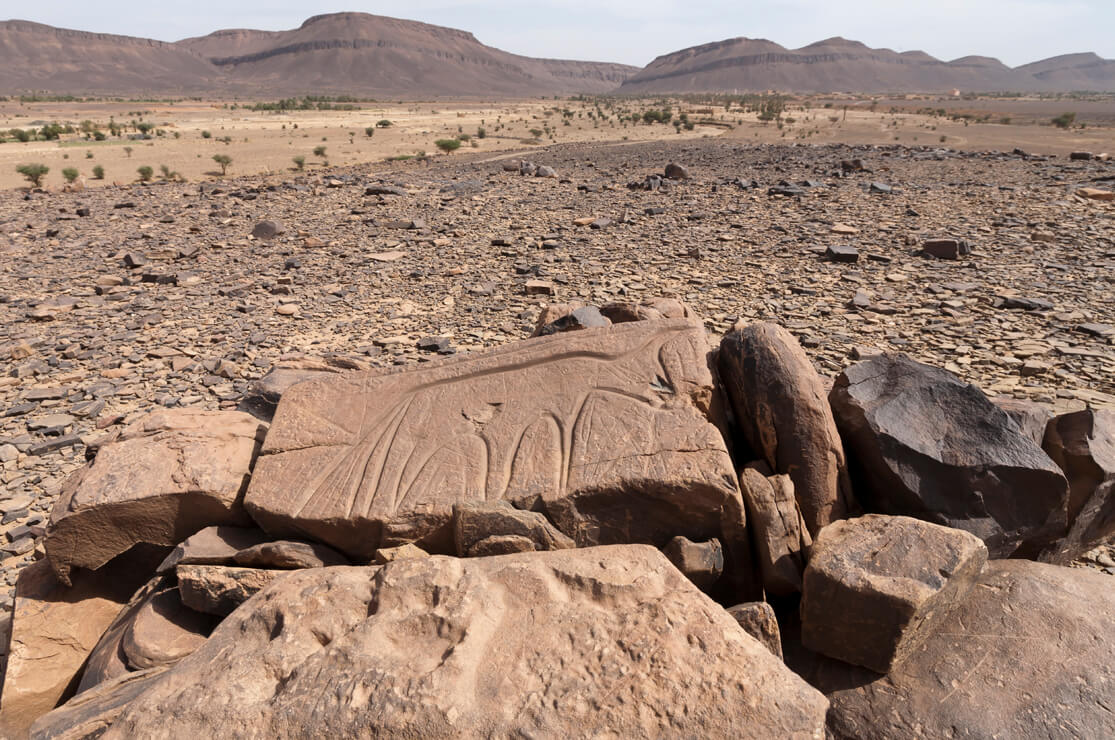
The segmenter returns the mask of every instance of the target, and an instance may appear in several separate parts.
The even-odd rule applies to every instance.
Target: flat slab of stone
[[[829,397],[833,413],[853,466],[856,496],[868,512],[910,516],[968,531],[984,540],[993,559],[1015,555],[1034,557],[1066,532],[1067,481],[1059,468],[1017,424],[978,389],[946,371],[925,365],[899,354],[879,354],[850,367],[838,376]]]
[[[293,571],[210,565],[180,565],[177,569],[179,594],[184,605],[198,612],[224,617],[230,614],[244,602],[277,579]]]
[[[818,656],[787,656],[788,664],[828,695],[833,705],[828,717],[830,729],[837,740],[889,740],[893,738],[1115,738],[1115,714],[1111,709],[1112,688],[1115,684],[1115,595],[1110,576],[1085,569],[1072,569],[1023,560],[990,561],[967,598],[945,619],[919,650],[884,678],[848,664]]]
[[[182,409],[153,412],[125,428],[116,441],[102,447],[92,463],[69,478],[52,512],[44,544],[49,561],[62,583],[68,582],[70,570],[75,567],[95,569],[140,542],[173,547],[203,528],[212,525],[249,523],[240,502],[267,425],[244,413]]]
[[[986,547],[978,538],[966,532],[905,517],[870,515],[831,524],[817,536],[805,574],[801,611],[803,644],[811,650],[883,673],[889,673],[928,638],[955,605],[967,595],[987,559]]]
[[[356,559],[370,560],[376,549],[416,541],[429,551],[454,553],[450,522],[453,504],[507,499],[519,508],[541,510],[555,526],[580,546],[643,541],[661,546],[677,534],[698,541],[720,536],[723,512],[740,501],[738,488],[722,436],[705,415],[713,393],[703,325],[694,320],[632,323],[528,340],[487,352],[395,371],[372,371],[300,383],[283,395],[244,500],[249,513],[266,531],[283,536],[305,536],[329,544]]]
[[[656,549],[639,545],[538,552],[487,558],[433,558],[400,560],[381,567],[344,567],[291,572],[226,619],[199,650],[156,679],[113,718],[104,738],[160,736],[170,726],[183,737],[219,737],[230,726],[243,738],[308,737],[733,737],[823,738],[827,702],[678,572]],[[49,715],[39,725],[63,730]]]

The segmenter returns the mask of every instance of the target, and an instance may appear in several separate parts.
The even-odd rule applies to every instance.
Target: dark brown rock
[[[1070,526],[1068,534],[1041,557],[1044,561],[1066,564],[1115,535],[1115,409],[1081,411],[1058,416],[1047,425],[1043,448],[1064,472],[1069,482],[1068,514]]]
[[[763,588],[770,596],[788,596],[800,593],[802,588],[802,578],[812,541],[794,496],[793,484],[788,475],[766,477],[754,468],[747,468],[740,473],[740,485],[746,506],[748,527],[754,545]]]
[[[962,382],[946,371],[920,364],[900,354],[880,354],[847,369],[837,378],[829,401],[855,467],[857,497],[868,511],[910,516],[972,532],[986,543],[991,557],[1036,554],[1066,532],[1066,479],[1049,457],[976,387]]]
[[[992,398],[994,404],[1007,413],[1018,426],[1024,435],[1033,440],[1040,446],[1043,442],[1048,422],[1053,418],[1053,409],[1046,404],[1022,399],[1008,398]]]
[[[679,536],[670,541],[662,550],[667,559],[692,582],[703,590],[711,587],[722,575],[724,564],[723,548],[718,540],[712,539],[706,542],[696,543]]]
[[[178,564],[233,564],[235,555],[239,552],[271,540],[263,531],[256,528],[217,526],[203,529],[192,535],[176,547],[158,568],[158,573],[172,572]]]
[[[745,631],[760,642],[774,655],[780,659],[783,657],[779,624],[774,611],[770,604],[765,602],[750,602],[727,608],[728,612]]]
[[[971,589],[988,556],[983,542],[969,533],[905,517],[870,515],[830,524],[816,538],[805,574],[801,606],[802,642],[810,650],[886,674],[917,650]]]
[[[795,494],[808,530],[812,535],[829,523],[847,516],[854,507],[842,443],[826,399],[827,389],[797,341],[785,330],[774,324],[761,323],[735,328],[723,338],[718,358],[721,379],[746,442],[777,473],[789,475],[793,481]]]

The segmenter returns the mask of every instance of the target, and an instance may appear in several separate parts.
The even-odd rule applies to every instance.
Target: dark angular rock
[[[723,549],[720,542],[715,539],[700,543],[695,543],[684,537],[679,536],[670,541],[662,550],[667,559],[701,589],[708,589],[721,577],[724,566]]]
[[[829,245],[826,249],[825,254],[826,258],[832,261],[846,263],[853,263],[858,261],[859,257],[858,249],[849,245]]]
[[[924,365],[898,354],[879,354],[849,368],[837,378],[829,398],[836,421],[853,464],[856,496],[868,511],[909,516],[971,532],[985,541],[992,557],[1036,554],[1066,532],[1067,481],[1052,460],[976,387],[962,382],[949,372]]]
[[[1043,448],[1064,472],[1069,482],[1068,513],[1069,533],[1041,558],[1045,561],[1066,564],[1115,535],[1115,409],[1079,411],[1056,417],[1047,425]]]

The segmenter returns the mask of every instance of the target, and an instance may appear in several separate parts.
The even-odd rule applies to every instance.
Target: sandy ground
[[[357,111],[255,112],[220,102],[126,103],[28,103],[0,102],[0,129],[38,127],[51,122],[78,123],[86,118],[106,128],[110,117],[120,123],[142,120],[157,125],[164,133],[149,140],[129,140],[135,130],[99,143],[71,134],[59,141],[0,144],[0,190],[27,185],[15,168],[24,163],[43,163],[51,169],[44,182],[49,189],[62,188],[64,168],[77,168],[88,187],[136,181],[138,167],[151,166],[158,180],[163,165],[190,181],[213,180],[222,176],[212,157],[222,153],[232,158],[229,175],[280,173],[293,170],[295,156],[304,156],[306,170],[380,162],[388,158],[419,153],[439,154],[434,141],[464,133],[474,137],[458,151],[522,151],[532,129],[544,131],[538,144],[668,140],[722,136],[754,143],[857,144],[893,144],[977,150],[1021,148],[1034,153],[1063,154],[1078,150],[1115,153],[1115,101],[988,100],[984,101],[881,100],[872,107],[868,100],[803,100],[790,103],[781,126],[758,121],[756,114],[680,101],[612,99],[590,102],[563,100],[365,104]],[[629,115],[661,106],[665,102],[694,121],[711,121],[719,125],[698,125],[691,131],[677,131],[670,125],[618,122],[617,112]],[[1046,124],[1051,111],[1079,108],[1088,128],[1065,131]],[[981,111],[994,122],[970,123],[918,112],[927,108],[947,108],[951,113]],[[393,123],[368,137],[364,129],[386,119]],[[610,115],[605,122],[591,116],[598,104]],[[104,167],[105,180],[93,180],[93,167]],[[313,154],[319,145],[327,148],[324,157]],[[482,140],[475,135],[482,126],[488,135]]]

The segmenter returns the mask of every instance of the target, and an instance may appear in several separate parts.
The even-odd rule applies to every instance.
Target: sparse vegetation
[[[72,183],[77,180],[80,175],[79,171],[75,168],[66,168],[62,170],[62,174],[67,183]]]
[[[202,130],[200,135],[204,139],[209,139],[212,137],[212,133],[210,131],[206,130]]]
[[[95,165],[92,169],[93,178],[97,180],[103,180],[105,176],[105,172],[104,167],[100,165]]]
[[[314,156],[321,158],[323,158],[326,156],[327,146],[320,145],[315,147],[313,151]]]
[[[27,179],[33,187],[37,188],[41,187],[43,177],[49,172],[49,167],[40,163],[34,163],[17,166],[16,171]]]
[[[458,139],[440,139],[435,142],[435,145],[444,152],[448,154],[460,148],[462,142]]]
[[[215,154],[212,158],[220,167],[222,176],[227,174],[228,167],[232,164],[232,157],[224,154]]]
[[[381,119],[376,123],[376,127],[380,128],[384,128],[391,127],[393,124],[391,120],[385,119]]]
[[[375,126],[369,126],[364,129],[366,136],[370,138],[374,136],[375,130]]]
[[[153,168],[145,165],[137,168],[138,178],[140,182],[148,182],[153,178],[154,172]]]
[[[295,166],[296,170],[301,171],[304,169],[305,163],[305,157],[300,155],[298,156],[294,156],[292,160]]]
[[[1062,129],[1069,129],[1074,125],[1076,117],[1076,113],[1072,112],[1066,112],[1057,117],[1052,120],[1053,125]]]

